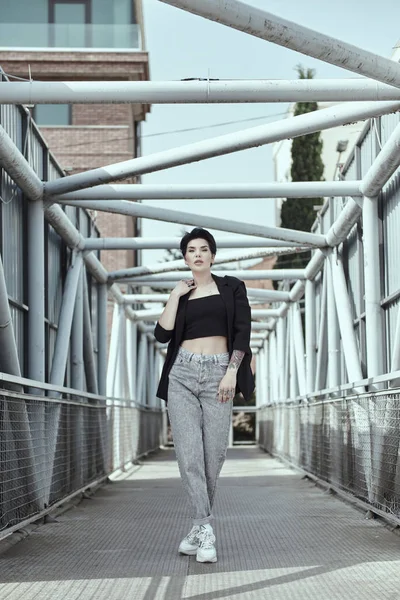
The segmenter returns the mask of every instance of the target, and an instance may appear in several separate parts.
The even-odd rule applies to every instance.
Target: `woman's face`
[[[189,241],[185,256],[185,262],[192,271],[199,272],[209,269],[213,262],[214,256],[211,252],[208,242],[205,240],[200,238]]]

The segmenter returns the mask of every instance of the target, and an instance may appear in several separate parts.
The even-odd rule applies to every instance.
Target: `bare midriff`
[[[209,336],[211,337],[206,337],[187,340],[181,341],[181,346],[188,351],[192,353],[209,355],[216,354],[220,354],[228,352],[227,338],[223,336]]]

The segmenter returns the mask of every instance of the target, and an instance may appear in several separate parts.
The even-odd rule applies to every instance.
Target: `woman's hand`
[[[197,287],[193,279],[189,279],[191,280],[180,280],[173,290],[172,289],[171,295],[176,295],[174,296],[180,297],[185,295]]]
[[[222,379],[219,385],[218,393],[217,397],[220,402],[225,403],[233,399],[235,395],[237,376],[236,370],[228,370]]]

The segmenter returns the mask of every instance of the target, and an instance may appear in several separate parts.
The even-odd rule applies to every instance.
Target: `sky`
[[[151,81],[168,81],[190,78],[253,79],[297,79],[295,68],[300,62],[305,68],[314,68],[317,78],[347,78],[356,76],[347,71],[194,15],[155,0],[143,0],[146,46],[149,53]],[[397,0],[380,0],[379,5],[373,0],[358,2],[346,0],[309,0],[302,2],[295,0],[248,0],[248,4],[265,9],[274,14],[389,58],[400,37],[399,15],[400,9]],[[271,122],[284,118],[288,105],[275,103],[259,104],[187,105],[153,105],[151,111],[142,127],[142,154],[145,155]],[[142,183],[225,183],[268,182],[273,181],[272,145],[260,147],[142,176]],[[144,201],[147,205],[265,225],[276,226],[274,200],[269,199],[230,200],[160,200]],[[142,230],[144,237],[180,236],[183,228],[188,231],[192,227],[151,220],[142,220]],[[163,259],[165,251],[151,250],[143,252],[142,264],[153,264]],[[194,131],[177,133],[164,133],[188,128],[199,128]],[[220,238],[227,234],[212,231]],[[233,121],[230,125],[217,125]],[[261,119],[246,122],[257,117]]]

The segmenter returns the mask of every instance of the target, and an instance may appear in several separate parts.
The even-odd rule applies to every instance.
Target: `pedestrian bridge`
[[[363,80],[276,82],[200,81],[114,84],[15,82],[0,74],[1,257],[0,266],[0,530],[1,562],[0,597],[9,598],[205,598],[279,598],[304,596],[331,599],[345,596],[396,598],[399,582],[399,538],[391,531],[400,525],[400,410],[400,281],[398,263],[399,200],[400,72],[399,64],[231,0],[224,3],[193,0],[167,0],[172,4],[364,75]],[[232,436],[216,504],[219,562],[215,565],[200,565],[192,558],[177,556],[176,547],[185,530],[187,510],[170,444],[165,407],[156,396],[156,387],[165,352],[152,333],[170,288],[187,274],[182,260],[107,272],[101,261],[103,253],[119,249],[178,248],[179,238],[101,238],[92,217],[92,210],[209,228],[231,234],[218,240],[218,267],[260,257],[305,252],[302,269],[223,270],[245,281],[252,312],[252,347],[256,380],[255,400],[246,406],[236,397],[233,415],[251,413],[255,423],[253,446],[239,447]],[[335,101],[335,106],[195,144],[72,175],[65,174],[32,120],[26,104],[59,102],[136,102],[147,102]],[[365,121],[362,132],[337,181],[273,183],[173,185],[113,184],[134,176],[354,122]],[[281,198],[325,198],[311,232],[235,222],[131,202],[143,198],[190,199],[209,197],[216,199],[258,197],[262,203]],[[259,289],[252,281],[276,280],[276,289]]]

